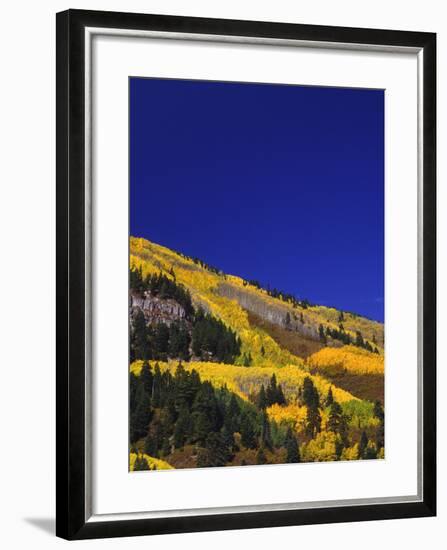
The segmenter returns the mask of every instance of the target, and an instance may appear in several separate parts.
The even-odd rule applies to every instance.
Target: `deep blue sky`
[[[384,91],[351,89],[130,78],[130,233],[202,259],[226,272],[254,279],[318,303],[356,312],[383,321],[384,266]]]

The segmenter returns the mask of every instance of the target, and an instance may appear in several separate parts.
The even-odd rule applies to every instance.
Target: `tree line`
[[[314,305],[307,298],[303,299],[298,299],[294,294],[285,292],[276,288],[264,287],[258,280],[254,279],[250,279],[248,280],[243,280],[243,285],[246,286],[250,285],[265,292],[270,296],[278,299],[284,302],[291,304],[294,308],[299,307],[306,309]]]
[[[161,273],[157,274],[150,274],[144,277],[141,266],[138,269],[134,267],[130,269],[129,282],[130,289],[137,291],[141,293],[148,291],[153,295],[161,299],[173,299],[184,309],[187,320],[192,317],[194,313],[190,292],[182,285],[175,282],[175,272],[171,270],[172,279]]]
[[[214,388],[209,381],[202,381],[196,370],[186,370],[180,362],[173,374],[169,369],[162,372],[158,364],[153,367],[145,361],[139,376],[130,373],[130,444],[151,456],[167,460],[177,450],[189,446],[193,451],[197,467],[224,466],[232,462],[236,454],[247,456],[247,452],[251,452],[251,463],[264,464],[276,454],[281,453],[281,462],[295,463],[301,461],[300,445],[304,445],[317,438],[323,430],[322,411],[326,411],[327,418],[323,431],[335,434],[336,459],[340,459],[344,449],[349,449],[355,442],[351,437],[357,437],[357,459],[375,459],[384,445],[384,413],[382,405],[377,401],[374,405],[374,415],[379,421],[374,433],[363,430],[356,435],[350,437],[349,426],[350,418],[335,399],[331,388],[323,399],[309,376],[305,378],[297,396],[298,404],[306,406],[306,416],[300,442],[292,424],[278,423],[268,417],[267,408],[273,404],[288,405],[283,391],[274,374],[266,387],[262,385],[253,403],[246,402],[226,387]],[[138,468],[145,469],[145,464],[138,464]]]
[[[153,457],[166,458],[176,449],[180,449],[187,445],[195,447],[197,467],[223,466],[229,463],[237,452],[248,450],[256,450],[256,463],[261,464],[266,463],[266,454],[284,447],[286,462],[299,462],[300,458],[297,437],[289,427],[278,426],[274,421],[270,421],[265,410],[243,400],[225,387],[214,389],[210,382],[201,380],[196,370],[187,371],[180,363],[173,374],[167,370],[162,373],[157,363],[153,369],[149,363],[145,361],[139,376],[130,373],[130,442],[133,447],[139,442],[139,450]],[[138,468],[143,469],[139,463]]]
[[[172,320],[169,324],[162,322],[154,323],[148,323],[142,310],[138,308],[131,314],[130,333],[130,361],[154,359],[159,360],[178,359],[189,361],[192,353],[202,360],[209,360],[227,363],[234,363],[235,359],[240,355],[241,341],[237,334],[220,320],[205,312],[200,308],[196,311],[193,306],[190,294],[184,287],[175,281],[175,274],[171,273],[173,280],[162,274],[153,274],[143,277],[141,269],[130,269],[130,288],[140,292],[147,291],[161,299],[172,299],[181,305],[185,311],[185,320]]]
[[[376,346],[372,346],[363,336],[361,332],[357,330],[355,338],[351,337],[351,335],[345,331],[343,324],[341,322],[338,329],[327,326],[326,329],[321,323],[319,326],[319,338],[322,343],[326,344],[328,337],[343,342],[344,345],[353,345],[367,350],[373,353],[379,354],[379,350]]]
[[[214,361],[232,364],[240,354],[241,340],[236,334],[221,321],[199,309],[195,314],[190,323],[183,320],[172,321],[169,325],[162,322],[148,324],[142,310],[138,309],[132,316],[130,331],[130,361],[154,359],[164,361],[171,359],[178,359],[186,361],[191,360],[191,352],[202,361]]]

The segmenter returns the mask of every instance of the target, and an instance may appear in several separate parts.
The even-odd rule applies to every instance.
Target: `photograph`
[[[129,87],[129,471],[139,471],[385,459],[384,234],[384,90],[261,83],[130,77]]]

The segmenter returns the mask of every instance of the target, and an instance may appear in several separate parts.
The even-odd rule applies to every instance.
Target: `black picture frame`
[[[56,111],[57,243],[57,298],[56,449],[56,534],[66,539],[79,539],[312,524],[433,516],[436,512],[436,35],[431,33],[211,19],[156,15],[69,10],[56,15],[56,72],[57,76]],[[86,244],[85,179],[85,116],[84,80],[85,46],[84,35],[86,27],[97,27],[284,39],[378,46],[414,47],[423,52],[422,157],[423,210],[422,245],[422,297],[423,321],[421,326],[423,342],[422,366],[423,464],[423,499],[419,502],[358,505],[176,517],[89,522],[86,512],[86,362],[85,343],[86,333],[85,286]]]

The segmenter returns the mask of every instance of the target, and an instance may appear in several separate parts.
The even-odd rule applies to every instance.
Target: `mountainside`
[[[170,372],[174,378],[188,376],[194,371],[203,383],[233,392],[241,408],[257,403],[258,411],[246,412],[253,415],[265,411],[266,417],[277,426],[292,427],[307,460],[331,460],[328,448],[337,448],[338,458],[342,456],[336,440],[343,440],[344,458],[354,458],[360,447],[376,447],[376,456],[384,450],[375,431],[384,429],[379,408],[383,405],[384,357],[384,325],[352,313],[313,304],[277,290],[263,289],[259,283],[224,273],[200,260],[191,258],[144,239],[130,237],[130,270],[131,372],[136,381],[140,376],[145,358],[153,380],[153,367],[159,369],[160,378]],[[148,456],[156,455],[175,467],[209,465],[185,435],[183,448],[186,455],[179,456],[174,434],[161,452],[157,446],[145,449]],[[312,384],[318,397],[315,412],[321,417],[314,434],[308,428],[311,402],[304,397],[306,384]],[[232,451],[224,464],[253,463],[254,456],[245,445],[238,444],[239,452]],[[332,400],[341,405],[346,433],[331,430]],[[282,396],[261,406],[262,394],[274,377],[273,385],[279,384]],[[261,445],[268,462],[281,462],[287,443],[285,439],[277,450]],[[141,436],[137,430],[134,439],[138,449],[142,450]],[[152,415],[158,423],[160,412],[155,408]],[[183,370],[176,372],[180,360]],[[173,416],[178,420],[179,410]],[[189,412],[194,413],[192,403]]]

